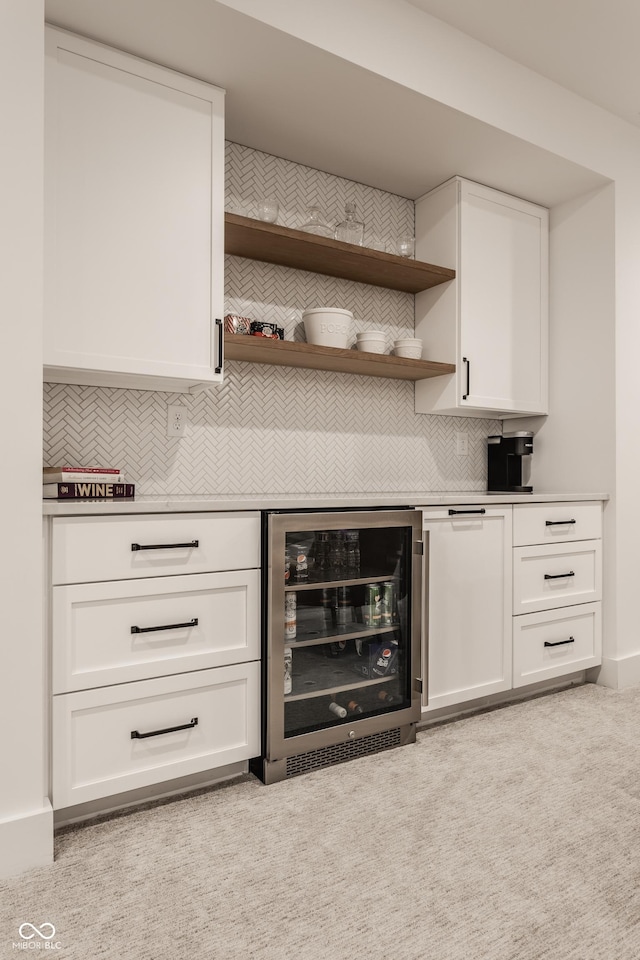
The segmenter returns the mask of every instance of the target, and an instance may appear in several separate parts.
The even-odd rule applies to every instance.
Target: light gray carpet
[[[60,950],[29,954],[77,960],[207,957],[216,960],[571,960],[638,960],[640,956],[640,688],[618,692],[587,685],[420,732],[417,743],[266,787],[251,777],[192,796],[58,834],[55,863],[0,885],[0,958],[21,955],[11,947],[22,921],[55,923]]]

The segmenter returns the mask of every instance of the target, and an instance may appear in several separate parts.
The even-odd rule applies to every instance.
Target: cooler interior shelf
[[[455,270],[354,245],[230,213],[225,213],[225,253],[245,258],[267,262],[414,294],[455,278]]]
[[[385,354],[376,354],[350,349],[341,349],[291,341],[274,340],[258,337],[225,333],[225,359],[345,373],[368,376],[415,381],[455,373],[455,364],[401,358]]]
[[[393,673],[383,676],[366,677],[358,670],[362,659],[352,649],[339,658],[326,657],[317,649],[294,649],[296,644],[292,643],[294,669],[291,694],[285,695],[284,700],[285,704],[299,700],[313,699],[341,692],[347,692],[375,685],[387,683],[396,679],[397,674]]]

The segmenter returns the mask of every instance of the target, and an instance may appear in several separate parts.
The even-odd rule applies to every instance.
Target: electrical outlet
[[[455,436],[456,450],[456,455],[461,456],[469,456],[468,433],[466,432],[456,432]]]
[[[185,430],[188,423],[188,415],[187,408],[180,404],[170,404],[167,408],[167,437],[181,437],[185,435]]]

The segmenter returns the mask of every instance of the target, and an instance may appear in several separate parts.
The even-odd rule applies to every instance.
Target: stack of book
[[[58,466],[43,468],[43,498],[48,499],[82,500],[97,499],[103,500],[126,499],[133,499],[135,494],[135,484],[124,482],[124,472],[118,468]]]

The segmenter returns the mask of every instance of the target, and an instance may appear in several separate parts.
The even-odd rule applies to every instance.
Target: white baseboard
[[[598,684],[615,689],[621,689],[640,684],[640,654],[634,654],[620,659],[603,658],[602,666],[591,669],[587,674],[589,680]]]
[[[7,878],[33,868],[53,863],[53,811],[49,802],[45,798],[43,809],[0,821],[0,878]]]

